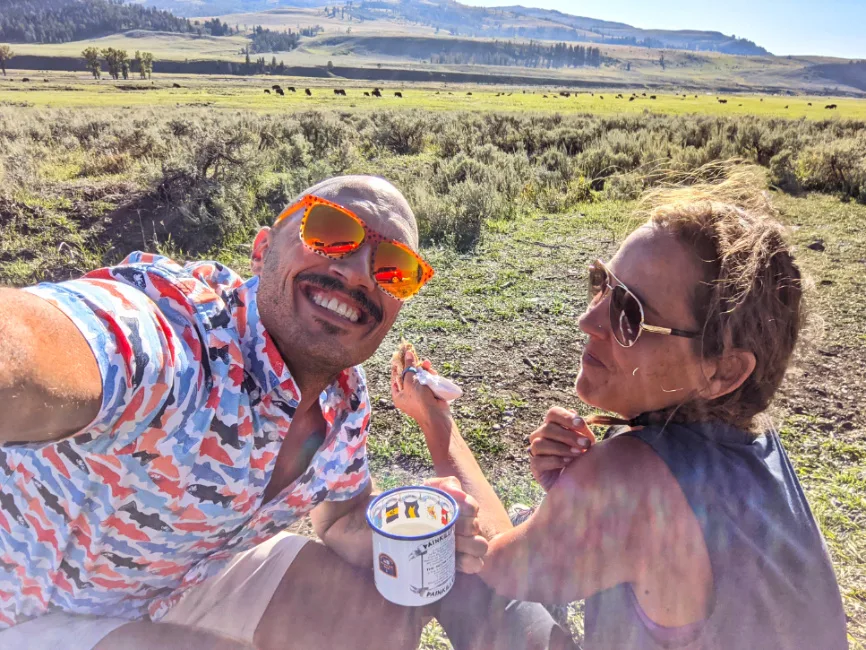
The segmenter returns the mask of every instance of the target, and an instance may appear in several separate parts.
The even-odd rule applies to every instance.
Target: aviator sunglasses
[[[609,292],[611,296],[609,307],[610,321],[615,340],[623,347],[632,347],[638,340],[642,332],[689,338],[697,338],[701,333],[650,325],[645,322],[643,305],[636,295],[614,276],[601,261],[597,261],[589,266],[589,306],[597,305]]]
[[[380,288],[394,298],[403,301],[415,295],[434,274],[433,268],[422,258],[403,243],[386,238],[369,228],[366,223],[351,211],[339,205],[313,195],[308,195],[283,211],[274,222],[275,227],[284,218],[302,208],[304,212],[300,227],[300,240],[310,250],[331,259],[341,259],[358,251],[368,241],[373,247],[371,274]]]

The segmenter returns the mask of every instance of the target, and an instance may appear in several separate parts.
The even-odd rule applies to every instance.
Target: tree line
[[[290,29],[285,32],[279,32],[266,29],[261,26],[257,26],[250,37],[251,41],[250,50],[255,53],[283,51],[291,51],[298,47],[301,34]]]
[[[87,68],[95,79],[102,79],[104,62],[106,66],[106,71],[111,78],[128,80],[130,76],[137,73],[141,79],[152,79],[155,58],[153,54],[136,50],[132,58],[126,50],[111,47],[101,49],[94,47],[88,47],[82,51],[81,55]],[[217,72],[242,75],[261,74],[285,74],[287,67],[283,61],[278,61],[274,55],[269,63],[264,56],[252,60],[250,56],[250,46],[243,49],[245,59],[244,63],[216,62],[220,68]],[[9,45],[0,43],[0,69],[5,77],[7,74],[6,65],[16,54]]]
[[[175,16],[169,12],[134,4],[125,4],[120,0],[81,0],[74,2],[67,0],[3,0],[0,15],[0,41],[28,43],[60,43],[97,37],[133,29],[174,32],[194,32],[193,26],[188,20]]]
[[[153,53],[136,51],[134,58],[130,59],[126,50],[111,48],[107,48],[100,50],[94,47],[89,47],[81,52],[87,67],[96,79],[100,79],[102,74],[101,59],[104,59],[107,65],[109,75],[114,79],[129,79],[130,73],[138,72],[141,79],[148,79],[152,77],[154,58]]]
[[[554,68],[599,67],[605,60],[599,48],[561,43],[549,45],[531,41],[527,43],[494,41],[480,44],[472,43],[470,47],[430,54],[431,64],[471,64],[526,67],[533,68]]]
[[[167,11],[144,7],[136,3],[126,4],[121,0],[0,0],[3,6],[0,12],[0,41],[28,43],[59,43],[88,39],[135,29],[142,30],[217,36],[229,36],[241,33],[239,27],[214,18],[200,22],[177,17]],[[254,34],[259,42],[265,44],[270,39],[282,45],[283,33],[264,29],[260,26],[255,28]]]

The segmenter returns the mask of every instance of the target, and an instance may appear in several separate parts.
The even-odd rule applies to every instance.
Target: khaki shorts
[[[256,629],[281,580],[297,555],[309,539],[303,536],[282,532],[265,542],[235,557],[222,572],[189,590],[160,622],[170,623],[199,628],[251,643]],[[90,650],[110,633],[130,621],[125,619],[79,615],[57,612],[34,619],[0,632],[0,649],[33,650]]]

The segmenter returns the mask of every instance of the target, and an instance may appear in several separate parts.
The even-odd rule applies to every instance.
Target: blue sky
[[[622,22],[642,28],[714,30],[750,39],[776,54],[810,54],[866,59],[866,0],[717,0],[710,2],[701,0],[462,0],[467,4],[482,6],[500,6],[515,4],[558,10],[575,15]]]

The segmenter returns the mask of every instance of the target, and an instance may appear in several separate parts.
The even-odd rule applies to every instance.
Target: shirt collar
[[[261,322],[257,301],[259,277],[255,275],[233,291],[228,298],[240,338],[240,345],[244,360],[245,369],[255,384],[259,397],[271,393],[277,398],[295,406],[301,401],[301,393],[275,343]],[[325,421],[331,426],[341,412],[355,411],[365,398],[363,393],[366,389],[365,376],[361,365],[344,369],[334,382],[323,391],[319,399]]]

